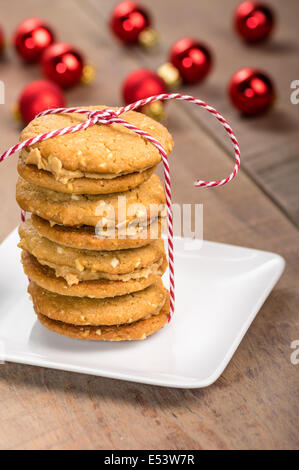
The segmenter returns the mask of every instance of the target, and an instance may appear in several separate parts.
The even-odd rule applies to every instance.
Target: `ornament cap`
[[[158,40],[158,35],[157,31],[150,27],[148,27],[141,31],[138,37],[138,41],[142,47],[146,49],[150,49],[157,44]]]
[[[163,80],[169,89],[174,89],[180,86],[182,82],[182,80],[179,71],[174,65],[169,62],[167,62],[163,64],[157,69],[157,73],[159,77]]]
[[[94,66],[90,64],[87,64],[83,67],[81,79],[81,83],[85,85],[88,85],[95,80],[96,75],[96,71]]]
[[[153,102],[148,104],[142,107],[141,110],[143,113],[159,122],[160,122],[165,119],[165,109],[164,105],[162,101],[155,101]]]
[[[14,117],[16,121],[22,122],[22,118],[19,106],[16,102],[12,107],[11,111],[13,116]]]

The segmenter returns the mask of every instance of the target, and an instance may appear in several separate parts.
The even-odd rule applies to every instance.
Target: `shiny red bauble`
[[[151,22],[150,16],[146,10],[141,6],[134,2],[130,1],[123,1],[118,4],[114,9],[111,16],[110,22],[110,26],[115,35],[122,41],[127,44],[132,44],[137,42],[139,37],[140,33],[150,26]]]
[[[183,81],[188,84],[198,83],[204,79],[210,71],[212,66],[212,55],[208,48],[199,41],[189,38],[182,38],[173,45],[170,52],[170,61],[178,70]]]
[[[5,45],[4,36],[3,30],[0,27],[0,56],[3,53]]]
[[[82,55],[72,46],[66,43],[54,43],[45,50],[41,58],[41,64],[44,75],[49,79],[52,80],[63,88],[68,88],[74,86],[81,81],[84,65],[84,61]]]
[[[142,99],[155,95],[163,93],[167,93],[167,89],[164,81],[153,71],[146,69],[138,69],[130,74],[126,79],[123,84],[122,90],[123,98],[125,104],[129,104]]]
[[[20,23],[15,32],[13,40],[16,51],[22,58],[25,62],[37,62],[40,58],[42,53],[48,46],[54,42],[54,34],[50,27],[42,20],[38,18],[29,18]]]
[[[26,124],[32,120],[39,113],[47,109],[65,106],[65,100],[64,95],[60,87],[51,81],[45,80],[38,80],[31,83],[25,87],[19,99],[18,110],[22,119]]]
[[[269,37],[273,29],[275,22],[275,17],[273,11],[266,5],[259,2],[249,1],[245,1],[238,6],[235,12],[234,20],[236,29],[240,36],[245,40],[252,43],[264,41]]]
[[[236,109],[237,109],[242,113],[246,115],[258,115],[269,109],[273,103],[275,98],[275,92],[273,83],[265,73],[255,69],[249,68],[243,68],[236,72],[232,78],[229,87],[229,92],[231,100]]]

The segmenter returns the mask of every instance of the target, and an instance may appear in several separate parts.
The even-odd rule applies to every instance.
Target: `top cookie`
[[[139,135],[119,124],[107,125],[96,124],[83,131],[79,131],[75,133],[49,139],[34,145],[22,151],[21,156],[26,163],[35,165],[42,169],[52,172],[57,177],[63,173],[65,177],[76,177],[87,176],[92,177],[93,173],[105,177],[128,174],[135,172],[142,171],[155,165],[161,161],[161,156],[156,147]],[[22,132],[20,140],[22,141],[53,130],[77,124],[87,119],[87,115],[72,114],[64,114],[48,115],[32,120]],[[173,144],[172,137],[164,126],[139,112],[131,111],[123,114],[121,118],[147,132],[158,140],[168,153],[172,150]],[[86,108],[91,110],[107,108],[105,106],[95,106]],[[66,172],[77,172],[74,174],[69,174]]]

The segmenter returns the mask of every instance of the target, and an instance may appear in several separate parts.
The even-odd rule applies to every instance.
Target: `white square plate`
[[[0,245],[0,343],[4,360],[150,384],[186,388],[204,387],[213,383],[223,372],[254,318],[280,276],[284,268],[284,260],[277,254],[210,242],[201,242],[177,238],[175,242],[176,292],[176,311],[172,321],[161,330],[144,341],[119,343],[84,341],[64,337],[47,330],[37,320],[26,292],[27,282],[20,263],[20,254],[17,248],[18,236],[16,230]],[[165,283],[168,279],[166,272]]]

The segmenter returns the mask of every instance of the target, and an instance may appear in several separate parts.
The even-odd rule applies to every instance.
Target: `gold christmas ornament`
[[[157,73],[160,78],[164,81],[169,89],[173,89],[176,88],[181,85],[182,81],[180,75],[179,70],[175,67],[169,62],[168,62],[164,64],[163,64],[158,68]]]
[[[87,85],[94,81],[96,74],[95,68],[90,64],[85,64],[87,65],[84,65],[82,73],[81,82],[82,84]]]
[[[157,31],[149,27],[141,31],[138,37],[138,41],[145,49],[149,49],[153,47],[158,41],[158,36]]]
[[[165,109],[164,104],[160,101],[156,101],[142,107],[141,110],[143,113],[159,122],[165,119]]]
[[[12,114],[15,119],[16,120],[22,122],[22,118],[18,104],[17,103],[13,105],[11,110]]]

